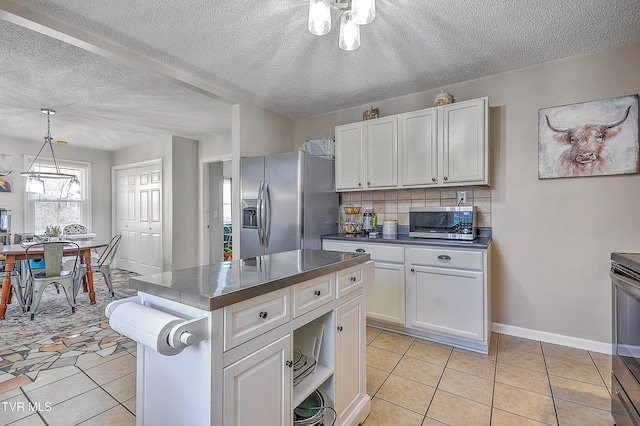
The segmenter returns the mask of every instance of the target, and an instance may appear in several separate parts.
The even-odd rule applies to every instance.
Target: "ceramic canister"
[[[397,221],[395,220],[384,220],[383,223],[383,235],[393,235],[397,234]]]

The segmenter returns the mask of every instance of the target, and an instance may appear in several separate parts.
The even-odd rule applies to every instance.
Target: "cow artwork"
[[[638,95],[633,95],[539,110],[538,124],[539,128],[539,178],[571,177],[580,176],[596,176],[640,173],[640,153],[638,139]]]

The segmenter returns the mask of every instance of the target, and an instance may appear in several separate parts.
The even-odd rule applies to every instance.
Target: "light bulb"
[[[375,0],[352,0],[352,4],[351,8],[352,14],[352,18],[355,23],[359,25],[364,25],[368,24],[374,20],[376,15]]]
[[[326,35],[331,29],[331,12],[329,0],[310,0],[309,13],[308,28],[311,33],[315,35]]]
[[[29,176],[25,185],[25,191],[39,195],[44,194],[44,181],[38,176]]]
[[[349,51],[357,49],[360,45],[360,34],[359,27],[352,19],[352,15],[351,11],[346,11],[341,14],[339,43],[339,47],[344,50]]]

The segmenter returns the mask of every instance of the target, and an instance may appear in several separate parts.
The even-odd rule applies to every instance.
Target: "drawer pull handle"
[[[359,248],[355,250],[355,251],[359,253],[363,253],[366,251],[364,250],[365,249]]]
[[[440,255],[437,257],[439,260],[446,261],[451,260],[451,257],[447,255]]]
[[[259,314],[259,317],[263,319],[266,319],[268,315],[269,314],[265,311],[261,311]]]
[[[358,279],[354,276],[353,275],[350,279],[351,282],[356,282],[357,280]]]
[[[319,296],[321,295],[321,291],[319,290],[315,290],[314,293],[315,296]]]
[[[290,368],[293,366],[293,362],[291,360],[287,360],[286,362],[286,366]]]
[[[342,326],[338,326],[337,329],[340,333],[341,332],[343,331],[343,327]]]

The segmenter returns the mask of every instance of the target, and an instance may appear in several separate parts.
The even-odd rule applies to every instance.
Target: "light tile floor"
[[[609,411],[611,358],[607,355],[493,333],[488,356],[367,326],[367,389],[372,398],[372,411],[363,426],[498,425],[614,425]],[[135,425],[135,386],[136,352],[134,343],[112,331],[106,323],[66,336],[58,336],[29,345],[0,352],[0,425]]]

